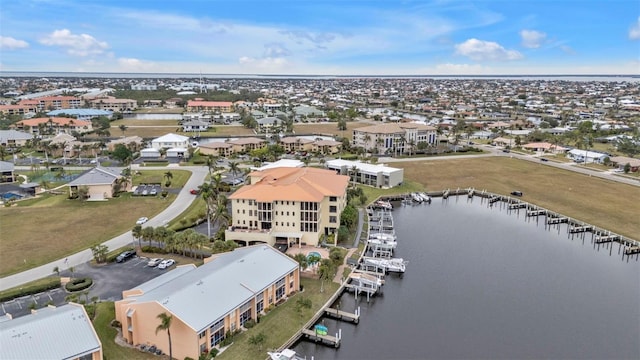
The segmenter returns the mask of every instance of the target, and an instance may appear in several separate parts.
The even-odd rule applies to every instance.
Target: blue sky
[[[20,0],[0,3],[0,71],[175,72],[180,73],[374,75],[607,74],[640,74],[640,2],[636,0],[497,0],[462,1],[324,0],[182,0],[110,1]]]

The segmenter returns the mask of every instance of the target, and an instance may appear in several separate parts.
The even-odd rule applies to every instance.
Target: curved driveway
[[[170,165],[168,168],[179,170],[189,170],[192,174],[185,185],[176,198],[166,209],[156,216],[150,219],[145,225],[156,227],[161,226],[179,215],[186,210],[195,198],[189,191],[194,188],[196,188],[203,183],[208,173],[207,167],[201,166],[188,166],[182,167],[175,165]],[[85,263],[92,260],[93,256],[90,249],[88,249],[72,255],[65,259],[60,259],[38,267],[0,279],[0,290],[11,288],[28,282],[46,277],[52,274],[52,270],[57,266],[62,270]],[[133,242],[132,232],[129,231],[103,243],[111,250],[125,246]],[[133,164],[132,169],[143,169]]]

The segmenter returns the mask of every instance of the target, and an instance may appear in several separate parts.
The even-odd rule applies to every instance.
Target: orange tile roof
[[[261,176],[261,179],[257,183],[243,186],[228,198],[233,199],[251,199],[260,202],[272,202],[277,200],[294,201],[301,201],[320,202],[325,196],[344,196],[350,177],[343,175],[338,175],[332,170],[305,167],[303,168],[294,168],[280,167],[251,173],[250,177]]]
[[[41,123],[47,124],[50,120],[55,124],[61,126],[68,125],[72,125],[77,127],[80,126],[87,126],[91,125],[91,122],[72,118],[60,117],[47,117],[43,118],[34,118],[20,121],[16,124],[22,125],[26,125],[32,127],[37,127]]]

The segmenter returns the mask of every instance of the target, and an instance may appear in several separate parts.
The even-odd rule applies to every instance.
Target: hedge
[[[67,283],[65,287],[67,291],[72,292],[80,291],[84,290],[88,288],[92,285],[93,281],[91,278],[82,278],[78,279],[75,279]]]
[[[18,287],[6,290],[0,293],[0,302],[8,301],[17,298],[29,295],[37,294],[43,292],[60,287],[60,277],[52,277],[43,280],[43,282],[39,282],[35,284]]]

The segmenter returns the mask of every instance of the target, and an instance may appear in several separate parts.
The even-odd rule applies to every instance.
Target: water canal
[[[360,324],[356,325],[331,319],[322,320],[332,334],[342,328],[342,344],[339,350],[303,341],[294,348],[299,354],[318,359],[449,359],[472,358],[511,359],[569,359],[640,359],[640,263],[635,256],[628,258],[619,253],[617,244],[593,248],[591,233],[568,236],[566,224],[545,228],[544,219],[526,218],[523,210],[518,212],[499,205],[491,207],[479,198],[453,197],[446,201],[437,197],[431,205],[398,207],[393,212],[398,243],[397,256],[409,261],[404,277],[387,276],[382,295],[374,298],[368,304],[365,297],[356,301],[353,294],[345,293],[337,305],[347,312],[361,306]]]

